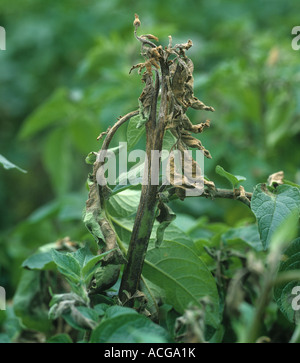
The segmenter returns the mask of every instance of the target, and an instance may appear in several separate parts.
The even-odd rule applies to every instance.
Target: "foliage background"
[[[2,0],[0,6],[0,25],[5,27],[7,34],[7,50],[0,53],[0,153],[27,171],[25,175],[16,170],[0,170],[0,285],[6,287],[8,299],[12,298],[20,277],[22,261],[38,247],[46,243],[69,236],[73,240],[90,240],[81,218],[82,210],[87,197],[86,178],[90,168],[84,163],[87,153],[100,148],[95,138],[116,120],[118,116],[137,108],[137,99],[143,89],[137,74],[127,75],[131,65],[140,62],[139,46],[133,37],[133,14],[138,13],[142,22],[143,32],[158,35],[162,44],[167,44],[167,38],[171,33],[176,44],[192,38],[194,45],[188,53],[195,65],[195,90],[197,97],[215,108],[216,112],[211,115],[212,127],[200,138],[214,157],[205,164],[205,174],[220,187],[230,187],[215,172],[215,166],[219,164],[231,173],[245,176],[247,180],[244,186],[249,192],[257,182],[265,181],[268,175],[283,169],[288,179],[300,184],[299,158],[300,108],[300,72],[299,53],[291,48],[291,29],[299,23],[300,3],[296,0],[252,0],[185,0],[148,0],[140,1],[102,0],[50,2],[33,0],[15,1]],[[199,217],[206,216],[210,223],[221,222],[230,226],[237,226],[244,220],[255,220],[251,212],[244,206],[232,201],[213,201],[196,199],[177,203],[172,207],[178,214],[176,224],[186,232],[194,225]],[[190,116],[193,121],[201,122],[203,115],[191,112]],[[127,127],[123,127],[116,142],[125,140]],[[195,237],[209,237],[208,231],[202,232]]]

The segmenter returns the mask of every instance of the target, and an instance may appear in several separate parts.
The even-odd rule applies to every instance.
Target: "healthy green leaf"
[[[85,162],[90,165],[93,165],[95,162],[97,158],[97,153],[95,152],[90,152],[85,159]]]
[[[47,343],[73,343],[72,339],[71,338],[68,334],[58,334],[52,337],[47,340]]]
[[[230,173],[224,170],[225,169],[218,165],[216,167],[216,173],[221,176],[225,178],[231,183],[233,188],[236,188],[239,183],[246,180],[246,178],[242,176],[230,174]]]
[[[57,251],[53,249],[52,252],[52,256],[53,260],[57,266],[58,270],[69,279],[74,282],[78,282],[80,281],[81,269],[80,265],[72,253],[62,253]]]
[[[144,169],[145,165],[144,160],[140,160],[137,164],[131,167],[128,171],[123,173],[119,175],[116,182],[116,186],[113,190],[113,194],[116,194],[124,190],[134,186],[140,183],[141,183],[143,177]]]
[[[46,141],[43,151],[43,161],[50,178],[53,187],[56,193],[61,196],[65,194],[69,189],[73,179],[72,172],[74,169],[73,151],[71,142],[70,138],[66,137],[67,132],[67,128],[61,127],[51,132]]]
[[[207,324],[216,329],[219,323],[219,299],[215,280],[205,265],[195,252],[191,247],[175,239],[174,241],[166,241],[158,248],[152,248],[147,253],[143,271],[144,276],[163,290],[165,295],[163,298],[164,303],[172,305],[177,312],[182,313],[191,304],[198,306],[202,306],[200,300],[201,298],[208,297],[211,303],[211,308],[207,313],[206,320]]]
[[[173,134],[168,130],[165,133],[164,137],[163,142],[162,150],[165,150],[170,151],[170,150],[175,144],[177,140]]]
[[[47,251],[49,252],[40,252],[33,255],[28,258],[22,263],[22,267],[26,268],[31,269],[43,270],[51,268],[53,265],[53,259],[51,251]]]
[[[68,95],[68,90],[63,88],[57,90],[37,109],[26,119],[20,132],[19,136],[23,139],[31,137],[47,127],[58,123],[62,123],[71,116],[75,109],[73,105],[69,100]]]
[[[140,191],[135,190],[131,189],[127,189],[127,190],[121,192],[111,197],[108,202],[107,205],[108,210],[111,215],[119,217],[124,218],[128,217],[136,212],[139,203],[140,197]]]
[[[300,189],[300,185],[297,184],[293,182],[289,181],[285,179],[283,180],[284,184],[296,187],[299,189]]]
[[[123,314],[119,314],[111,318],[107,317],[93,330],[90,341],[92,343],[165,343],[170,342],[170,336],[164,329],[144,316],[131,311],[129,314],[127,308]]]
[[[136,310],[126,307],[120,306],[114,305],[116,306],[112,306],[105,310],[105,317],[108,318],[114,318],[118,316],[130,314],[137,314]]]
[[[140,139],[145,133],[145,127],[138,127],[139,124],[140,126],[141,118],[140,113],[139,115],[132,117],[129,121],[127,129],[127,136],[128,150],[130,150],[134,148],[134,147]]]
[[[233,240],[241,240],[245,243],[254,248],[255,250],[260,251],[262,250],[262,246],[258,229],[257,225],[250,225],[245,227],[235,228],[231,229],[224,234],[222,235],[222,239],[227,242],[229,242]]]
[[[113,249],[111,250],[106,252],[92,257],[91,256],[86,260],[81,272],[83,278],[86,285],[88,285],[94,273],[98,267],[98,262],[104,258],[107,254],[108,254],[115,250]]]
[[[295,218],[299,218],[300,208],[300,192],[298,188],[286,185],[279,185],[273,192],[263,184],[259,184],[254,191],[251,203],[251,208],[257,219],[259,231],[262,243],[265,250],[269,247],[270,242],[274,233],[280,226],[291,214],[295,216]]]

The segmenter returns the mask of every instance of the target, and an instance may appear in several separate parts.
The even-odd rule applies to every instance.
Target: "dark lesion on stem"
[[[144,182],[142,186],[140,200],[131,236],[129,247],[126,258],[123,262],[115,261],[111,264],[125,263],[119,294],[119,299],[123,305],[132,306],[140,284],[143,266],[153,225],[155,220],[162,187],[151,180],[152,176],[159,176],[160,156],[158,162],[152,162],[152,150],[161,153],[165,131],[169,130],[177,140],[173,148],[183,153],[191,148],[199,149],[207,158],[211,158],[211,154],[202,144],[200,140],[192,135],[204,132],[210,125],[209,119],[195,126],[185,114],[190,107],[198,110],[214,112],[214,108],[206,105],[194,95],[193,63],[185,54],[192,45],[190,40],[186,43],[173,45],[171,36],[167,47],[158,46],[152,41],[158,41],[156,36],[149,34],[138,36],[137,29],[141,24],[137,14],[134,21],[134,36],[141,44],[141,54],[144,58],[144,62],[134,65],[129,73],[137,68],[144,84],[144,88],[139,98],[139,109],[119,118],[117,122],[98,138],[105,136],[100,153],[105,153],[108,149],[111,141],[120,126],[134,116],[140,115],[146,131],[146,150],[147,162],[144,171]],[[95,219],[99,225],[106,240],[105,250],[110,249],[117,245],[115,232],[106,217],[105,204],[109,196],[109,189],[106,185],[102,186],[97,183],[97,173],[104,163],[102,159],[95,162],[91,178],[92,182],[87,208],[88,213],[94,213]],[[246,193],[243,188],[232,190],[217,189],[212,181],[207,181],[202,177],[204,191],[201,197],[214,198],[226,198],[239,200],[250,207],[251,193]],[[174,183],[167,188],[171,195],[184,199],[186,190],[193,187],[192,179],[185,178],[183,185],[179,188]],[[200,167],[192,157],[187,163],[189,163],[194,174]],[[173,177],[169,180],[174,180],[175,168],[172,169]],[[108,266],[113,256],[111,254],[111,259],[106,262]]]
[[[212,107],[206,105],[194,96],[193,85],[193,63],[184,53],[193,45],[189,39],[188,43],[172,45],[172,40],[170,36],[168,47],[157,46],[152,40],[159,40],[154,36],[150,34],[138,36],[137,30],[141,23],[137,15],[135,15],[134,26],[134,36],[141,44],[141,54],[144,58],[144,62],[134,65],[130,70],[138,69],[139,74],[142,74],[142,81],[146,84],[139,100],[143,112],[148,118],[145,124],[146,134],[146,144],[147,166],[144,171],[144,180],[148,182],[142,186],[141,197],[134,224],[127,256],[127,262],[125,266],[119,292],[119,298],[124,305],[133,306],[135,300],[128,297],[133,296],[139,288],[142,270],[150,236],[154,223],[159,197],[160,186],[151,183],[151,175],[159,175],[159,170],[152,169],[161,163],[152,164],[152,154],[153,149],[159,153],[162,149],[164,134],[168,128],[178,141],[174,147],[183,152],[191,147],[201,150],[206,157],[211,157],[209,152],[204,148],[199,140],[193,137],[190,133],[201,133],[209,125],[209,121],[195,126],[191,122],[186,115],[186,111],[190,107],[200,110],[215,111]],[[203,181],[208,189],[215,189],[214,183]],[[157,111],[159,95],[160,91],[160,102],[159,109]],[[194,160],[192,166],[196,167]]]

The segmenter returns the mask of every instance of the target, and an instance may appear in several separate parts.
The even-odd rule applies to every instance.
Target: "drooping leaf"
[[[295,218],[299,218],[300,208],[300,192],[298,188],[286,185],[280,185],[274,190],[269,190],[264,184],[260,184],[255,188],[251,202],[251,208],[257,219],[259,231],[263,247],[267,249],[274,233],[279,227],[291,214],[295,216]]]
[[[83,221],[86,227],[91,234],[94,238],[101,248],[105,246],[105,239],[99,224],[101,217],[102,213],[98,191],[98,186],[88,179],[88,183],[90,190],[89,194],[89,198],[83,211]]]
[[[21,320],[23,325],[30,329],[45,332],[49,331],[52,324],[48,317],[48,306],[47,302],[48,294],[48,285],[49,281],[47,281],[44,271],[30,270],[24,270],[15,295],[14,296],[14,309],[15,313]]]
[[[84,331],[87,329],[92,329],[96,326],[99,321],[99,318],[97,312],[90,308],[83,306],[72,306],[69,312],[62,315],[63,317],[70,326],[75,329],[80,331]]]

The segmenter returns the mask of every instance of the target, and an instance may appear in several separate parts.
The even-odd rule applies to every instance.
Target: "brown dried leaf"
[[[196,148],[202,151],[206,157],[210,159],[212,158],[210,152],[202,145],[201,141],[192,136],[190,133],[185,130],[182,130],[180,134],[180,137],[183,143],[188,147],[192,148]]]
[[[141,24],[139,17],[136,13],[135,15],[135,19],[133,23],[133,25],[136,27],[134,28],[138,28]]]
[[[280,185],[284,184],[284,180],[283,182],[284,176],[284,172],[282,171],[275,173],[269,176],[268,181],[268,185],[271,186],[274,184],[279,185]]]
[[[148,34],[140,36],[142,37],[146,37],[147,39],[154,40],[158,42],[159,40],[159,38],[151,34]]]

